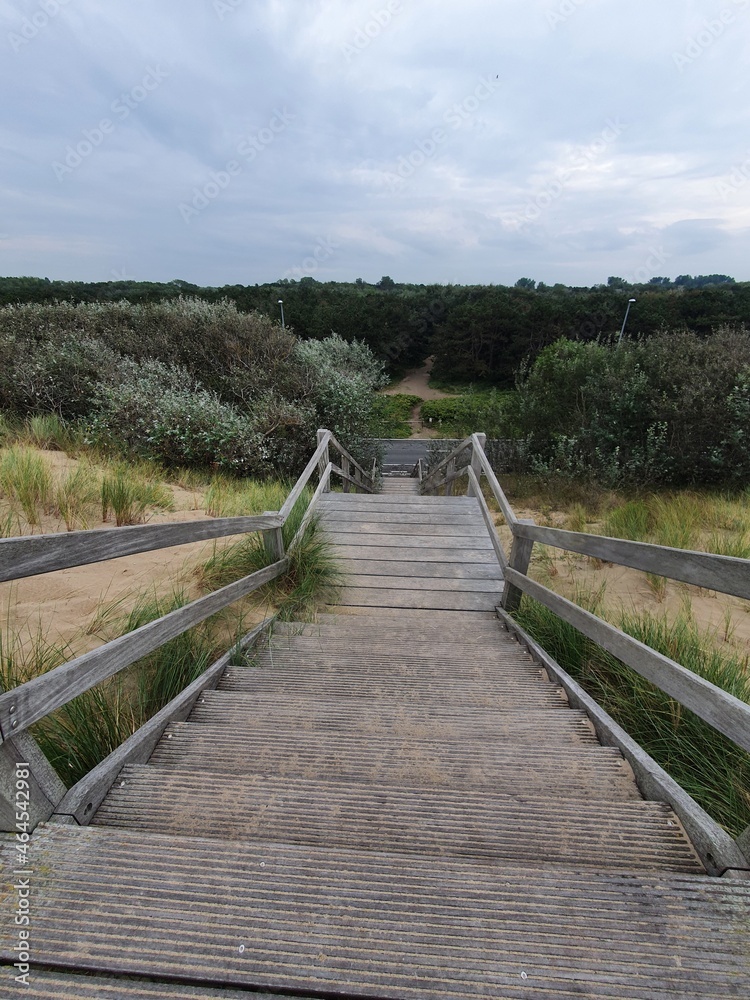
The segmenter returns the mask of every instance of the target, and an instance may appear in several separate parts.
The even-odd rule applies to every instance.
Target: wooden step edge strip
[[[731,836],[638,744],[614,720],[508,613],[498,607],[497,616],[507,629],[547,671],[551,680],[558,683],[566,691],[571,707],[585,711],[595,728],[602,745],[617,747],[633,769],[638,787],[646,800],[668,803],[680,820],[698,856],[709,874],[750,879],[750,864]]]
[[[51,821],[60,823],[84,826],[89,824],[125,764],[146,763],[170,723],[187,720],[201,694],[216,688],[236,651],[236,645],[222,656],[202,674],[68,791],[57,807]],[[270,627],[275,620],[274,616],[262,622],[240,640],[238,646],[243,650],[249,650]]]

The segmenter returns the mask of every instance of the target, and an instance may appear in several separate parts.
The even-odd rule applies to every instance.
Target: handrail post
[[[262,532],[265,551],[273,563],[280,561],[285,557],[285,551],[282,528],[274,528]],[[266,512],[270,514],[276,512]]]
[[[6,833],[17,832],[20,828],[31,834],[38,824],[49,819],[67,791],[65,786],[30,733],[22,732],[4,742],[0,748],[0,831]],[[20,810],[24,810],[29,814],[26,820],[16,814]],[[19,827],[18,822],[25,822],[27,826]],[[18,797],[19,790],[24,793],[23,798]],[[4,691],[0,684],[0,692]]]
[[[514,534],[508,567],[524,575],[528,575],[528,570],[534,544],[533,540],[520,537]],[[522,596],[522,591],[510,583],[506,582],[502,598],[502,607],[507,613],[512,614],[519,608]],[[533,519],[520,519],[519,524],[533,524]]]
[[[456,462],[455,458],[449,461],[446,471],[446,478],[449,478],[454,475],[456,468]],[[452,480],[446,484],[445,491],[445,496],[448,497],[453,496],[454,481]]]
[[[486,434],[482,433],[472,434],[472,446],[471,467],[477,476],[477,480],[481,482],[482,470],[481,458],[477,448],[477,444],[483,451],[486,443]],[[474,488],[470,479],[466,494],[469,498],[474,496]]]
[[[340,457],[342,470],[346,476],[351,476],[352,472],[350,463],[348,458],[342,455]],[[343,479],[343,489],[344,493],[349,493],[351,489],[351,485],[347,478]],[[356,477],[356,468],[355,470],[355,479]]]
[[[331,449],[327,446],[318,463],[319,479],[322,481],[325,475],[330,460],[329,453]],[[317,433],[317,443],[319,447],[328,432],[324,429],[319,429]],[[330,481],[324,488],[323,492],[330,492]]]

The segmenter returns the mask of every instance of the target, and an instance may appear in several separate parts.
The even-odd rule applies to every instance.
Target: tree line
[[[635,286],[618,277],[610,277],[607,283],[590,287],[547,285],[523,277],[514,285],[433,285],[398,283],[387,275],[374,285],[359,279],[355,282],[321,282],[311,277],[263,284],[204,287],[178,280],[162,283],[122,280],[107,282],[64,282],[28,277],[0,278],[0,304],[69,302],[74,304],[125,301],[135,304],[161,303],[189,295],[213,304],[227,299],[242,313],[260,312],[275,322],[281,322],[281,298],[288,327],[302,340],[324,340],[334,333],[348,341],[361,340],[386,364],[392,375],[422,362],[428,356],[435,355],[434,376],[449,383],[512,387],[519,367],[561,337],[574,341],[612,342],[619,334],[629,298],[635,298],[625,335],[630,339],[647,338],[664,329],[689,330],[704,338],[722,326],[740,326],[750,321],[750,282],[737,282],[728,275],[657,277]]]

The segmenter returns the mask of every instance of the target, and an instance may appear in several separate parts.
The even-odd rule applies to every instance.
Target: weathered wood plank
[[[428,591],[491,593],[496,595],[498,604],[502,591],[502,584],[499,580],[476,578],[445,579],[438,577],[423,577],[417,574],[408,577],[367,575],[358,574],[347,574],[345,581],[346,587],[377,589],[396,589],[417,590],[421,588]]]
[[[516,515],[511,506],[483,449],[478,452],[481,466],[495,498],[508,525],[512,526],[516,524],[518,520]]]
[[[484,498],[478,478],[473,468],[469,469],[469,479],[472,490],[472,495],[476,497],[479,503],[488,534],[500,564],[504,569],[508,564],[508,560],[501,541],[497,533],[496,527],[493,518]]]
[[[316,450],[282,507],[279,513],[285,523],[303,492],[313,474],[326,454],[332,436],[329,431],[319,432],[319,442]]]
[[[430,562],[414,560],[397,561],[385,559],[381,560],[365,559],[340,559],[339,564],[344,575],[359,574],[388,577],[409,576],[439,578],[448,580],[469,579],[480,579],[502,581],[502,571],[496,560],[485,562]]]
[[[358,606],[430,609],[477,611],[492,611],[498,603],[500,597],[496,594],[463,593],[436,591],[423,589],[411,590],[376,588],[346,587],[337,603],[342,606]]]
[[[55,817],[73,818],[79,825],[87,825],[93,818],[120,771],[127,764],[145,763],[150,757],[168,725],[172,723],[185,721],[190,714],[199,695],[216,687],[235,653],[233,648],[220,658],[167,705],[157,713],[118,748],[110,754],[82,779],[67,791],[55,810]],[[250,648],[262,633],[268,629],[274,619],[268,618],[244,637],[238,645],[243,650]]]
[[[436,545],[421,547],[345,544],[336,539],[331,544],[332,554],[341,559],[404,561],[477,563],[490,563],[494,566],[498,565],[496,555],[490,546],[483,548],[449,548]]]
[[[482,537],[485,533],[484,525],[481,519],[466,521],[462,523],[436,524],[423,520],[405,523],[393,522],[348,521],[342,522],[324,515],[321,519],[321,526],[333,534],[356,532],[363,535],[421,536],[439,538],[449,537],[460,538]]]
[[[537,526],[520,525],[514,528],[515,535],[548,545],[637,569],[693,585],[750,600],[750,560],[695,551],[672,548],[632,541]]]
[[[338,545],[353,546],[361,546],[376,545],[382,547],[389,547],[398,548],[406,541],[410,548],[457,548],[486,549],[494,552],[490,538],[486,534],[468,535],[462,535],[457,537],[409,534],[406,539],[400,535],[380,534],[375,534],[340,532],[333,533],[327,532],[332,542]]]
[[[67,533],[0,539],[0,582],[8,581],[123,557],[143,552],[198,542],[237,534],[263,531],[281,527],[284,519],[278,514],[265,514],[248,517],[224,518],[201,521],[78,531]]]
[[[415,512],[400,509],[382,512],[376,509],[363,509],[350,511],[341,508],[331,509],[327,503],[321,510],[321,517],[324,522],[343,526],[347,524],[359,525],[363,523],[386,525],[425,525],[429,526],[446,525],[481,527],[483,523],[480,513],[471,511],[449,513],[422,511]]]
[[[513,569],[508,568],[505,572],[506,578],[519,589],[544,605],[607,651],[612,654],[744,749],[750,751],[750,706],[705,680],[679,664],[605,622]]]
[[[22,731],[85,691],[107,679],[123,669],[214,614],[284,573],[288,568],[288,559],[284,559],[172,612],[165,616],[77,658],[0,696],[0,731],[3,741]]]
[[[603,745],[617,747],[633,769],[639,789],[646,799],[668,803],[680,820],[708,872],[718,876],[726,869],[736,869],[745,867],[743,856],[732,839],[652,757],[644,751],[558,663],[504,611],[498,611],[500,619],[548,672],[551,679],[563,687],[572,708],[585,711],[596,729],[597,737]]]

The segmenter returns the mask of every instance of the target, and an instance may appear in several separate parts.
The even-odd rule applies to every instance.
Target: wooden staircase
[[[644,800],[621,753],[599,743],[586,713],[569,707],[564,692],[495,617],[503,580],[474,498],[421,498],[395,482],[382,495],[325,494],[321,519],[348,576],[341,604],[312,624],[279,624],[245,662],[227,669],[216,690],[202,694],[187,721],[169,725],[148,763],[126,765],[88,828],[49,823],[34,834],[33,956],[38,970],[18,995],[35,998],[258,998],[258,990],[311,997],[431,998],[612,998],[625,999],[746,997],[750,986],[750,882],[708,877],[674,812],[664,803]],[[4,928],[2,957],[9,959],[14,931]]]

